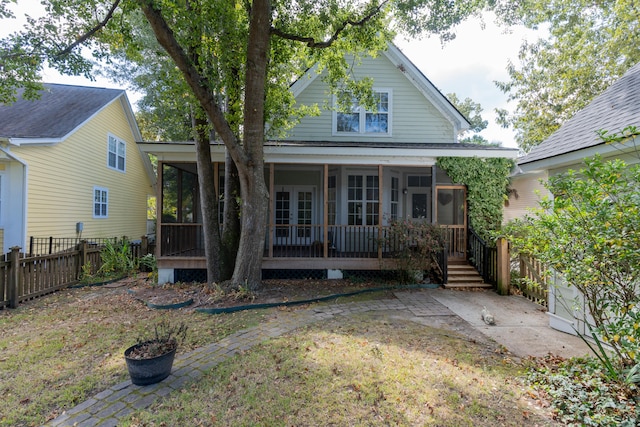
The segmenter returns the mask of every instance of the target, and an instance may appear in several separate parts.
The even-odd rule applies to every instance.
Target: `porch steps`
[[[454,262],[450,262],[448,266],[448,283],[443,286],[449,289],[474,288],[492,288],[492,285],[484,283],[483,279],[474,267],[470,265],[465,261],[456,261]]]

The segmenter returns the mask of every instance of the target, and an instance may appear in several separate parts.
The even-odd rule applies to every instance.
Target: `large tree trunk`
[[[230,155],[227,154],[225,160],[225,177],[224,200],[224,220],[223,224],[221,249],[220,254],[222,259],[221,270],[221,280],[226,280],[231,279],[235,266],[235,262],[238,250],[241,229],[240,218],[241,211],[238,201],[240,198],[240,185],[239,181],[238,170]]]
[[[220,264],[224,262],[220,254],[221,240],[219,224],[219,208],[217,195],[215,189],[215,177],[211,158],[209,133],[207,129],[208,125],[206,120],[195,117],[194,120],[195,125],[196,147],[196,159],[198,174],[200,200],[202,215],[202,221],[207,272],[207,281],[208,285],[221,280],[221,271],[225,267]]]
[[[266,89],[266,73],[268,62],[270,35],[271,13],[269,0],[256,0],[252,2],[247,52],[245,87],[244,124],[243,124],[244,138],[242,145],[225,118],[224,114],[211,92],[207,75],[202,75],[177,40],[158,7],[152,0],[141,0],[140,6],[158,41],[172,58],[212,123],[216,132],[220,136],[238,168],[242,201],[242,229],[232,282],[237,285],[248,286],[254,290],[261,284],[261,267],[267,222],[268,192],[264,177],[263,145],[264,141],[264,109]]]
[[[261,283],[261,268],[266,231],[269,196],[264,175],[264,111],[266,88],[266,80],[270,37],[271,11],[269,0],[256,0],[252,3],[247,50],[244,114],[244,151],[247,161],[242,164],[236,161],[239,173],[242,198],[242,228],[235,268],[232,281],[237,284],[243,284],[251,289],[259,287]]]

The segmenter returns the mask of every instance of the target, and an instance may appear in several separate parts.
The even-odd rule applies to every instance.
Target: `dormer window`
[[[391,135],[391,90],[375,90],[373,94],[376,105],[375,111],[370,111],[359,105],[356,99],[352,99],[352,106],[345,111],[334,111],[334,134],[338,135],[349,134],[361,134],[387,136]]]

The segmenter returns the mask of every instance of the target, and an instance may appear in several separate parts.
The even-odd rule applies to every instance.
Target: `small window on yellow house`
[[[100,187],[94,187],[93,194],[93,218],[108,218],[108,189]]]

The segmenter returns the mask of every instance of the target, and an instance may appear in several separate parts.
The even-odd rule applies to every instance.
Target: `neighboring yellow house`
[[[21,98],[12,105],[0,105],[0,239],[3,253],[15,246],[27,248],[29,237],[83,237],[91,238],[125,236],[136,240],[147,233],[147,199],[155,194],[155,175],[148,156],[139,150],[137,142],[142,140],[128,99],[124,90],[49,84],[45,84],[39,100],[29,101]]]

